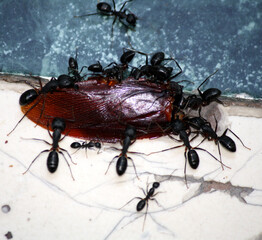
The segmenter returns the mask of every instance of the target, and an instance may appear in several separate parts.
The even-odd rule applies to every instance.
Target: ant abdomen
[[[224,147],[231,152],[236,152],[236,145],[234,141],[229,137],[225,135],[221,135],[223,136],[219,137],[219,143]]]
[[[116,168],[117,174],[120,176],[122,176],[125,172],[127,168],[127,159],[126,157],[122,155],[122,156],[119,157],[117,161]]]
[[[30,89],[26,91],[20,96],[19,102],[20,106],[24,106],[29,104],[33,102],[38,96],[38,94],[35,89]]]
[[[143,199],[141,199],[138,203],[136,209],[137,211],[141,211],[145,206],[146,205],[146,201]]]
[[[54,173],[57,169],[58,168],[59,160],[58,153],[55,151],[51,151],[48,156],[47,161],[47,166],[48,170],[50,173]]]
[[[196,151],[192,149],[188,151],[188,160],[189,164],[192,169],[197,169],[197,168],[199,165],[199,157]]]

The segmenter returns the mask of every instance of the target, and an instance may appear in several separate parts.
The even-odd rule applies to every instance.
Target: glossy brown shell
[[[137,138],[152,138],[161,136],[168,133],[163,130],[171,119],[172,105],[175,99],[177,92],[181,90],[179,85],[161,84],[161,85],[149,82],[144,79],[136,80],[132,78],[128,78],[121,83],[111,80],[100,78],[90,78],[89,80],[77,83],[80,89],[64,89],[58,90],[52,93],[42,94],[32,103],[21,107],[23,113],[27,113],[28,118],[42,127],[46,128],[50,125],[52,118],[57,117],[64,118],[67,126],[65,131],[70,136],[85,139],[94,139],[106,142],[116,142],[123,138],[123,134],[127,124],[135,125],[137,132]],[[29,112],[28,110],[35,105]]]

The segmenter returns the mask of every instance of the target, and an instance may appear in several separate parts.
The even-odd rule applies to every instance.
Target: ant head
[[[74,86],[74,82],[73,78],[70,77],[70,76],[63,74],[64,75],[60,75],[57,80],[58,80],[58,84],[59,88],[70,88]]]
[[[173,134],[178,135],[180,131],[184,130],[185,129],[185,125],[179,118],[177,114],[174,119],[171,123],[171,126]]]
[[[97,9],[102,12],[107,13],[113,12],[112,11],[111,6],[107,3],[105,2],[101,2],[97,4]]]
[[[20,96],[19,102],[20,106],[24,106],[29,104],[33,102],[38,96],[38,94],[35,89],[30,89],[26,91]]]
[[[155,189],[159,187],[160,185],[160,183],[158,182],[154,182],[153,184],[153,188],[155,188]]]
[[[134,139],[136,135],[136,131],[135,127],[131,126],[132,125],[127,125],[127,127],[126,127],[124,135],[130,137],[130,139]]]
[[[72,57],[70,57],[69,60],[69,68],[77,70],[78,68],[78,64],[76,59]]]
[[[96,142],[95,145],[96,148],[101,148],[101,143],[100,142]]]
[[[128,13],[130,14],[127,14],[126,18],[126,22],[131,25],[135,27],[136,26],[136,22],[137,18],[133,13]]]
[[[56,117],[56,118],[53,119],[52,124],[52,130],[56,130],[57,129],[61,130],[62,133],[64,131],[66,127],[66,123],[65,123],[64,119]]]

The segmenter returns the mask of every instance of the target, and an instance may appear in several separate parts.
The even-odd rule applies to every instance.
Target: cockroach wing
[[[21,106],[23,112],[27,113],[27,117],[43,127],[48,128],[48,125],[52,118],[57,117],[65,119],[67,127],[65,131],[71,136],[86,139],[95,139],[108,142],[116,142],[123,138],[123,134],[127,124],[133,125],[137,131],[137,138],[159,137],[168,133],[163,130],[171,119],[172,105],[179,89],[178,84],[174,89],[173,85],[164,84],[160,85],[143,80],[136,80],[132,78],[128,78],[121,83],[111,80],[99,78],[90,78],[89,80],[77,83],[80,89],[63,89],[40,95],[35,101],[30,104],[25,106]]]

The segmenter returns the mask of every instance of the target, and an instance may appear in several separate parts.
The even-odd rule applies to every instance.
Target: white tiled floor
[[[37,154],[50,146],[40,142],[23,138],[42,138],[50,141],[47,131],[35,125],[27,119],[23,120],[14,132],[7,138],[7,134],[22,116],[18,103],[19,96],[28,87],[14,84],[0,83],[0,90],[0,174],[1,178],[0,191],[0,205],[8,205],[12,208],[7,214],[0,210],[0,239],[5,239],[5,235],[8,231],[12,232],[14,239],[115,239],[228,239],[262,239],[262,118],[230,116],[228,120],[230,127],[244,142],[252,150],[247,150],[233,135],[228,133],[237,144],[237,153],[231,153],[226,150],[222,149],[222,160],[229,168],[221,169],[221,165],[204,152],[199,151],[200,164],[197,170],[187,169],[188,189],[184,180],[184,149],[182,148],[148,156],[142,155],[130,154],[135,163],[140,180],[137,179],[130,161],[127,173],[120,177],[115,173],[115,163],[111,166],[107,174],[105,172],[111,159],[120,153],[109,149],[110,144],[104,144],[101,154],[91,150],[87,150],[87,158],[83,149],[74,154],[69,145],[77,139],[67,137],[60,143],[61,147],[65,148],[72,154],[72,158],[78,165],[70,165],[76,181],[72,180],[68,167],[61,156],[58,171],[51,175],[47,170],[46,163],[47,154],[43,154],[33,165],[28,174],[22,174]],[[153,201],[149,201],[149,207],[143,232],[144,211],[137,213],[136,209],[137,199],[124,206],[130,200],[135,197],[145,197],[140,188],[146,189],[147,182],[151,188],[152,181],[160,181],[160,187],[155,191],[160,193],[154,197],[160,205]],[[154,140],[146,140],[136,141],[129,150],[147,153],[173,146],[174,142],[167,137]],[[204,142],[201,147],[218,157],[217,146],[212,142]]]

